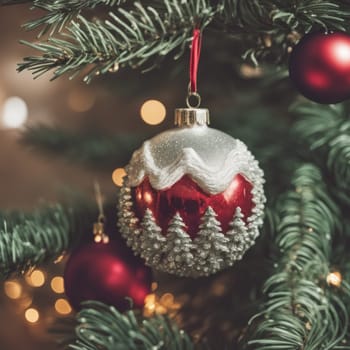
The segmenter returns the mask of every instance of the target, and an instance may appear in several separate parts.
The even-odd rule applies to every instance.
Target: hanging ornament
[[[147,264],[159,270],[183,276],[195,277],[211,274],[231,265],[237,260],[241,259],[244,253],[254,242],[259,233],[259,227],[262,223],[265,198],[263,191],[263,173],[254,157],[243,143],[222,132],[209,127],[209,110],[199,108],[200,98],[196,90],[196,74],[198,65],[200,42],[200,33],[195,31],[192,44],[190,85],[186,108],[175,110],[175,123],[178,128],[164,132],[145,142],[141,148],[134,153],[126,169],[127,174],[120,192],[118,223],[121,232],[130,247],[145,260]],[[190,103],[194,99],[198,100],[193,108]]]
[[[350,35],[344,32],[325,33],[319,32],[306,34],[294,48],[290,56],[289,69],[290,77],[296,87],[302,95],[313,101],[324,104],[338,103],[350,98]]]
[[[130,308],[130,297],[136,309],[144,307],[144,298],[150,293],[152,278],[150,269],[144,265],[143,261],[139,258],[134,256],[132,252],[123,242],[109,241],[108,236],[104,232],[103,226],[104,216],[100,214],[98,222],[94,225],[95,241],[84,245],[72,253],[65,268],[64,277],[65,292],[72,306],[78,311],[81,307],[81,302],[88,300],[97,300],[116,307],[120,311],[124,311]]]

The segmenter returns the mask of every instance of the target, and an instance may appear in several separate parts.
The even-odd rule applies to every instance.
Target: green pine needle
[[[80,231],[75,223],[72,209],[65,209],[60,205],[53,205],[36,211],[32,214],[17,213],[1,214],[0,223],[0,275],[3,280],[14,274],[23,273],[36,266],[45,262],[54,260],[68,250],[74,239],[78,236]]]
[[[91,302],[84,302],[84,308],[77,314],[76,341],[68,347],[71,349],[78,350],[91,350],[95,349],[116,350],[175,350],[193,350],[194,348],[188,335],[177,327],[175,323],[165,316],[156,316],[149,318],[142,318],[133,311],[129,311],[124,314],[117,311],[114,307],[105,305],[99,302]]]
[[[283,195],[277,207],[280,222],[277,228],[275,243],[279,251],[275,261],[275,270],[264,286],[265,302],[262,306],[262,312],[254,317],[250,322],[250,329],[244,347],[256,350],[279,349],[301,349],[305,350],[328,349],[333,349],[337,346],[342,346],[349,328],[349,293],[336,293],[333,287],[329,287],[326,282],[326,278],[331,269],[330,262],[332,251],[332,241],[341,226],[340,212],[337,207],[327,193],[321,174],[315,166],[309,165],[304,165],[297,170],[292,182],[294,188]]]

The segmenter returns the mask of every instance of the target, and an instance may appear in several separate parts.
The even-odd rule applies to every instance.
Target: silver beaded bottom
[[[169,224],[166,234],[162,234],[162,230],[157,224],[151,210],[147,209],[141,222],[136,216],[133,210],[131,188],[124,184],[120,191],[118,203],[118,226],[122,235],[126,240],[128,246],[132,248],[135,254],[141,256],[147,265],[157,270],[185,277],[191,277],[208,276],[232,265],[238,260],[242,259],[243,255],[254,243],[259,234],[259,228],[263,222],[263,213],[265,198],[263,191],[263,181],[262,172],[256,163],[252,165],[252,171],[255,167],[255,176],[253,175],[253,188],[252,192],[254,205],[251,216],[245,219],[239,206],[236,210],[227,232],[222,232],[220,223],[216,218],[216,214],[212,208],[208,207],[201,220],[201,224],[196,237],[193,241],[185,230],[185,225],[180,215],[176,214]]]

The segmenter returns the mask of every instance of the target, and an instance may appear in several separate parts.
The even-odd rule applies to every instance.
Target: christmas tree
[[[14,7],[33,8],[32,19],[21,24],[29,33],[21,43],[32,51],[18,65],[18,72],[30,71],[35,78],[46,76],[59,81],[65,77],[82,79],[92,90],[103,84],[128,106],[155,93],[163,93],[177,107],[186,94],[189,52],[197,31],[201,32],[202,49],[199,77],[201,97],[213,112],[212,125],[245,142],[265,172],[267,203],[263,228],[255,245],[263,203],[256,202],[250,217],[244,215],[246,209],[237,205],[227,231],[222,229],[214,210],[208,204],[196,237],[187,233],[187,218],[177,213],[171,218],[166,232],[151,210],[134,210],[136,198],[129,187],[121,187],[117,214],[115,196],[108,201],[109,224],[115,228],[113,220],[117,216],[127,244],[155,265],[161,261],[168,267],[166,272],[173,273],[175,264],[180,264],[186,276],[186,269],[207,262],[214,271],[219,270],[225,261],[240,260],[231,267],[211,276],[194,279],[178,277],[157,272],[154,276],[160,287],[160,305],[156,305],[156,296],[146,297],[145,311],[133,310],[122,312],[101,302],[87,300],[79,312],[64,322],[64,345],[75,350],[111,349],[222,349],[281,350],[350,349],[350,266],[349,262],[350,152],[349,92],[350,87],[350,3],[346,0],[218,0],[152,0],[132,3],[124,0],[0,0],[3,16]],[[84,242],[96,215],[92,205],[71,193],[69,201],[43,206],[31,213],[20,210],[2,212],[0,224],[0,272],[4,282],[55,261]],[[72,163],[110,173],[117,167],[124,167],[134,151],[152,132],[129,127],[101,135],[97,130],[70,132],[67,128],[38,124],[26,128],[21,135],[21,144],[54,156],[63,156]],[[261,189],[245,187],[243,195],[264,197]],[[158,208],[174,205],[184,206],[183,202],[158,199]],[[187,213],[198,209],[195,203],[187,203]],[[202,261],[196,262],[195,250],[200,250]],[[119,115],[121,125],[130,117]],[[139,227],[150,233],[146,240]],[[147,200],[156,205],[150,191]],[[198,96],[195,89],[189,97]]]
[[[220,222],[216,218],[216,214],[213,209],[209,206],[206,211],[202,218],[202,222],[199,228],[198,237],[194,241],[197,250],[200,251],[199,255],[200,259],[197,263],[201,265],[205,265],[204,269],[207,273],[211,270],[215,272],[219,270],[223,262],[224,254],[228,252],[228,238],[223,234],[220,226]]]
[[[180,215],[177,212],[169,224],[167,240],[164,250],[168,253],[167,262],[168,267],[171,272],[174,268],[175,262],[179,263],[185,271],[187,266],[191,266],[194,264],[193,257],[191,252],[193,244],[190,236],[186,233],[185,229],[185,225]]]

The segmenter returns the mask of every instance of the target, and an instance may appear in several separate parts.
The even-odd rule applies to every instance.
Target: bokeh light
[[[164,105],[160,101],[156,100],[148,100],[142,105],[140,113],[142,118],[146,124],[155,125],[162,123],[165,118],[166,114],[166,109]]]
[[[6,295],[11,299],[18,299],[21,297],[22,293],[22,287],[19,282],[13,281],[6,281],[4,284],[4,290]]]
[[[45,281],[45,277],[44,273],[40,270],[34,270],[32,273],[26,276],[26,280],[28,284],[34,287],[40,287],[44,285]]]
[[[55,308],[56,312],[63,315],[67,315],[67,314],[71,313],[72,309],[70,305],[66,299],[60,298],[55,303]]]
[[[25,319],[30,323],[35,323],[39,321],[40,316],[38,310],[37,310],[33,308],[30,308],[26,310],[25,315]]]
[[[58,294],[63,293],[64,293],[64,281],[63,277],[59,276],[55,276],[51,281],[51,288],[54,292]]]
[[[340,287],[340,286],[342,282],[342,276],[340,272],[336,271],[334,272],[332,272],[327,275],[327,281],[328,285],[330,285],[336,287]]]
[[[124,168],[118,168],[114,170],[112,174],[112,179],[115,185],[118,185],[116,186],[121,187],[123,184],[123,179],[126,174]]]
[[[25,101],[19,97],[10,97],[5,100],[2,110],[2,123],[4,127],[9,128],[18,128],[24,125],[28,117],[28,109],[27,105]]]

